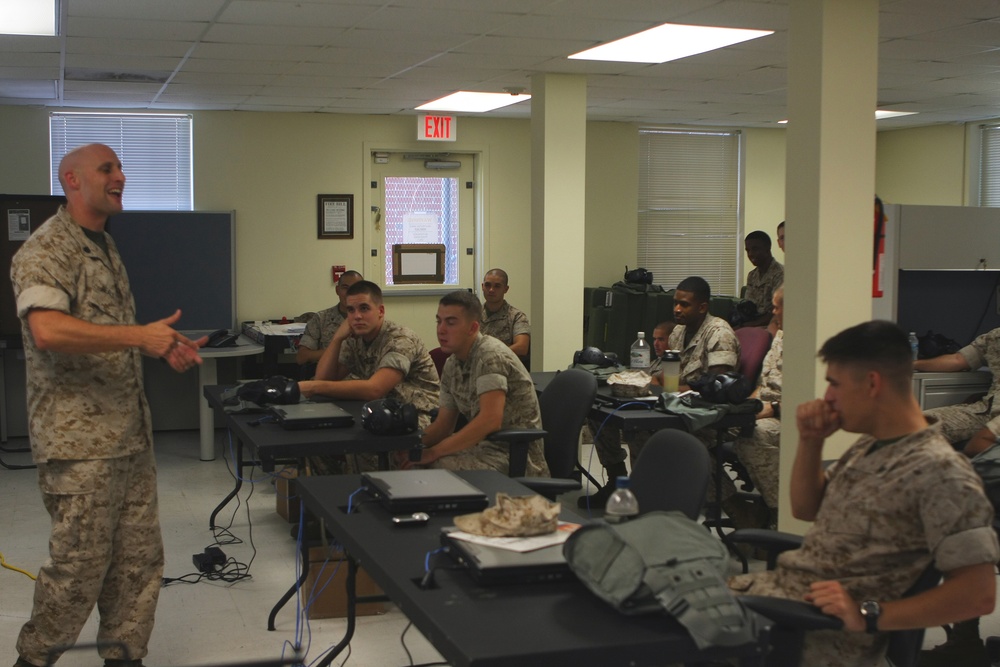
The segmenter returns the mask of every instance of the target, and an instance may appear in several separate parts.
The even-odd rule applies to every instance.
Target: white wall
[[[295,315],[330,305],[335,298],[329,266],[366,267],[368,254],[363,232],[371,219],[364,205],[366,184],[362,181],[366,145],[413,146],[415,139],[415,118],[312,114],[224,112],[193,112],[195,207],[200,210],[236,210],[238,319],[245,320]],[[458,141],[443,148],[459,151],[485,151],[489,178],[483,186],[486,203],[484,265],[504,267],[511,276],[510,301],[530,313],[530,200],[530,121],[461,117],[458,123]],[[620,267],[635,262],[636,172],[636,129],[621,123],[591,123],[588,129],[588,239],[592,228],[602,241],[588,244],[584,261],[593,284],[608,284],[620,276]],[[25,107],[0,107],[0,152],[15,157],[0,164],[0,189],[9,194],[48,194],[48,111]],[[355,203],[355,238],[351,240],[320,240],[316,238],[316,194],[354,194]],[[436,297],[392,297],[387,299],[387,315],[414,328],[431,348],[436,346],[433,325]],[[422,150],[442,150],[441,144],[427,144]]]
[[[415,135],[414,117],[375,117],[340,115],[231,112],[194,112],[195,204],[199,210],[237,210],[238,318],[247,319],[296,314],[323,307],[335,299],[329,272],[332,265],[367,266],[363,229],[370,219],[364,208],[363,162],[365,141],[412,146]],[[530,312],[530,256],[525,239],[530,239],[530,129],[528,121],[461,117],[456,150],[485,150],[490,178],[483,184],[487,219],[484,265],[504,267],[512,275],[511,301]],[[586,213],[585,282],[589,286],[608,285],[620,278],[625,265],[636,262],[637,128],[627,123],[593,122],[588,124]],[[888,202],[915,204],[963,204],[965,170],[965,127],[948,125],[882,132],[878,135],[876,191]],[[0,150],[7,159],[0,163],[0,190],[14,194],[48,194],[48,113],[45,109],[0,106]],[[763,229],[772,235],[777,222],[784,218],[784,130],[746,129],[745,230]],[[322,193],[355,194],[356,234],[354,240],[320,240],[316,238],[316,195]],[[388,315],[416,329],[433,348],[434,297],[389,298]]]
[[[965,205],[966,153],[965,125],[951,124],[880,132],[877,136],[876,177],[876,192],[885,203],[934,205]]]

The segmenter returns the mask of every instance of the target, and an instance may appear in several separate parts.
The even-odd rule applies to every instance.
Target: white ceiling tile
[[[0,103],[10,103],[11,99],[30,100],[37,104],[41,100],[58,100],[57,89],[57,81],[53,79],[13,79],[2,78],[0,82]]]
[[[693,11],[679,17],[677,22],[704,25],[763,30],[785,30],[788,26],[788,9],[785,4],[762,2],[747,0],[724,0],[701,9]]]
[[[177,20],[181,18],[191,21],[209,21],[228,0],[130,0],[126,1],[118,0],[64,0],[70,18],[80,17],[104,19],[115,17],[125,19],[164,20]]]
[[[58,68],[60,64],[60,58],[58,53],[12,53],[0,52],[0,67],[8,66],[29,67],[54,67]]]
[[[7,53],[17,53],[50,52],[59,53],[61,48],[61,41],[59,37],[43,36],[6,35],[0,33],[0,52]]]
[[[339,34],[340,30],[321,27],[305,27],[227,24],[216,23],[210,27],[203,38],[205,42],[212,43],[255,45],[276,45],[321,46],[328,44]]]
[[[123,58],[131,55],[183,57],[190,48],[190,43],[162,40],[106,39],[69,36],[67,40],[67,66],[72,66],[71,59],[74,54],[107,54],[116,55]]]
[[[298,62],[305,60],[322,51],[322,47],[310,46],[282,45],[278,46],[272,45],[263,46],[258,44],[227,44],[202,42],[192,51],[191,58],[207,60],[243,60],[256,62],[267,61],[275,61]]]
[[[492,33],[503,28],[519,17],[515,14],[509,14],[495,9],[502,9],[504,3],[498,3],[493,11],[481,11],[469,10],[459,6],[443,9],[420,7],[403,7],[388,5],[357,23],[357,27],[362,29],[407,32],[417,32],[423,34],[459,34],[476,35]]]
[[[58,67],[39,67],[17,66],[0,66],[0,83],[9,80],[17,80],[24,81],[34,79],[58,79],[60,75],[60,71]]]
[[[68,33],[81,37],[114,38],[126,35],[131,39],[155,39],[173,41],[192,41],[198,38],[205,30],[209,23],[204,22],[158,21],[106,17],[102,18],[69,18]]]
[[[267,0],[233,0],[226,8],[219,18],[219,22],[227,24],[345,28],[355,25],[378,10],[376,7],[336,2],[275,2]]]
[[[658,22],[622,21],[617,16],[613,19],[606,17],[602,18],[555,16],[528,16],[516,18],[492,33],[494,37],[508,38],[559,39],[586,40],[597,44],[611,41],[643,31],[656,26]]]
[[[535,73],[570,73],[588,76],[588,117],[627,122],[774,127],[771,119],[786,112],[787,20],[789,0],[505,0],[240,0],[69,0],[65,42],[66,104],[89,108],[201,108],[340,113],[413,114],[413,106],[463,87],[500,91],[506,86],[530,87]],[[879,104],[897,106],[920,105],[921,115],[893,122],[892,128],[998,116],[1000,81],[1000,19],[1000,0],[881,0]],[[566,56],[600,42],[667,21],[775,29],[774,35],[662,65],[568,61]],[[60,38],[0,36],[0,87],[60,78]],[[73,81],[73,76],[171,76],[175,76],[161,95],[160,85],[107,81]],[[488,115],[499,118],[529,118],[530,103]],[[5,104],[40,103],[27,95],[2,97]]]

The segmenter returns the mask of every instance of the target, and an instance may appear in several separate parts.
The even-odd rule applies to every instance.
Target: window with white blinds
[[[58,179],[58,165],[64,155],[73,148],[92,143],[103,143],[115,150],[121,160],[126,177],[123,201],[125,210],[193,210],[191,115],[184,114],[51,113],[50,118],[50,155],[51,191],[55,196],[64,194]]]
[[[655,282],[669,289],[688,276],[697,275],[707,280],[714,294],[738,294],[738,265],[741,249],[739,236],[742,204],[740,140],[740,132],[640,129],[640,146],[638,233],[638,263],[653,273]]]
[[[980,125],[981,136],[979,206],[988,206],[995,207],[1000,206],[1000,124]]]

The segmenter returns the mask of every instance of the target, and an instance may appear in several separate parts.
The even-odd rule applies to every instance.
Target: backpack
[[[738,646],[757,641],[756,616],[747,612],[729,591],[722,573],[728,566],[728,553],[724,545],[700,525],[679,512],[651,512],[626,523],[612,525],[601,522],[585,525],[573,533],[564,544],[563,553],[572,571],[589,590],[624,614],[633,615],[665,611],[686,628],[699,649],[711,646]]]

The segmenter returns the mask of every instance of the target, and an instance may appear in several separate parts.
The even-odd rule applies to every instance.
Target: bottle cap
[[[618,476],[616,479],[616,488],[628,488],[630,479],[628,476]]]
[[[638,338],[640,338],[640,339],[645,337],[645,335],[644,331],[639,331],[637,334]]]

